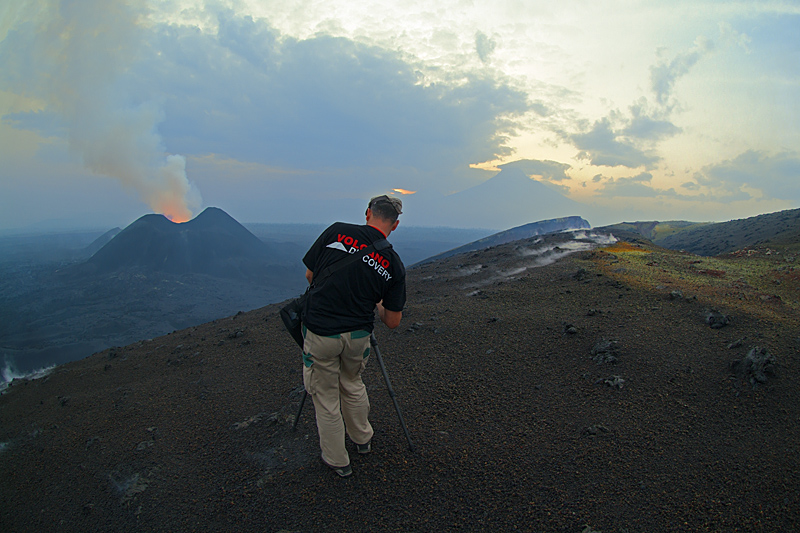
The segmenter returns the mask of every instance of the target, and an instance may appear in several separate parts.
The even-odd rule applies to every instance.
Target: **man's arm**
[[[383,307],[382,302],[376,304],[379,313],[379,317],[384,324],[391,329],[395,328],[400,324],[402,317],[402,311],[397,312],[388,310]]]

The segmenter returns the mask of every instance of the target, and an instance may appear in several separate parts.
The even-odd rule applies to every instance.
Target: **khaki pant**
[[[370,406],[366,389],[361,377],[370,353],[370,334],[365,331],[355,331],[333,336],[319,336],[304,327],[304,364],[303,375],[305,389],[313,399],[323,461],[334,467],[342,467],[351,464],[345,446],[345,431],[354,443],[364,444],[370,441],[373,435],[373,430],[368,420]]]

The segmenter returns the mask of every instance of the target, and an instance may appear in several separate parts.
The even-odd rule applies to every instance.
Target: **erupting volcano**
[[[174,223],[184,223],[190,221],[193,215],[193,208],[200,206],[200,196],[196,189],[192,187],[187,178],[185,168],[185,157],[178,155],[171,155],[166,158],[166,163],[155,170],[155,179],[140,181],[137,185],[143,198],[156,213],[160,213]]]
[[[226,278],[250,278],[264,275],[264,266],[272,262],[276,253],[224,211],[210,206],[194,219],[184,221],[184,214],[180,213],[169,216],[151,214],[141,217],[122,231],[92,256],[88,262],[100,272],[110,272],[125,269],[135,269],[176,274],[204,274]]]

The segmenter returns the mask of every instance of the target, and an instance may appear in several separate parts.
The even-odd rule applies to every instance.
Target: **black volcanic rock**
[[[154,272],[165,272],[175,274],[197,273],[227,278],[235,278],[256,276],[263,265],[276,262],[275,255],[269,247],[221,209],[210,207],[192,220],[181,224],[172,222],[162,215],[151,214],[143,216],[124,229],[91,257],[87,263],[94,266],[99,274],[133,268]]]

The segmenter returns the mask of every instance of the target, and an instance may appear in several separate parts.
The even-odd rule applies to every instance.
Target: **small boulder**
[[[769,376],[774,376],[776,372],[776,362],[774,356],[766,349],[759,346],[754,346],[742,360],[734,362],[731,366],[734,371],[744,379],[748,381],[755,387],[759,384],[766,383]]]
[[[595,381],[596,384],[604,384],[610,387],[614,388],[623,389],[625,381],[622,377],[617,375],[614,375],[608,378],[601,378]]]
[[[577,281],[582,281],[587,278],[588,274],[588,271],[584,268],[579,268],[576,272],[572,274],[572,278]]]
[[[616,363],[619,355],[619,343],[614,340],[601,339],[592,349],[591,352],[594,361],[598,363]]]
[[[601,425],[594,425],[594,424],[587,427],[582,431],[582,435],[587,436],[593,437],[599,434],[608,432],[607,428]]]
[[[713,329],[719,329],[726,326],[730,323],[730,317],[717,311],[711,311],[706,312],[705,322]]]

